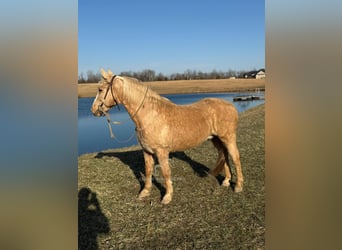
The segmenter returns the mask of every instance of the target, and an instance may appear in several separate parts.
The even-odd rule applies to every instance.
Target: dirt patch
[[[190,80],[168,81],[163,81],[147,82],[141,83],[148,86],[155,91],[160,94],[170,94],[193,93],[223,92],[251,91],[253,91],[257,88],[261,89],[265,89],[265,79],[217,79],[213,80]],[[78,97],[93,97],[96,95],[98,88],[98,83],[88,83],[86,84],[78,84]]]
[[[243,193],[234,193],[232,188],[223,187],[219,184],[223,177],[215,178],[207,174],[209,169],[214,167],[217,155],[216,151],[210,142],[206,142],[195,148],[182,152],[178,152],[170,154],[170,162],[174,191],[173,199],[170,204],[165,206],[160,203],[161,198],[165,191],[159,166],[155,166],[153,185],[151,196],[142,201],[137,200],[137,196],[144,183],[144,163],[143,156],[140,146],[83,155],[78,160],[79,220],[79,249],[191,249],[195,248],[204,249],[265,249],[265,185],[264,104],[240,114],[238,134],[238,143],[245,182]],[[233,170],[233,181],[236,176]]]

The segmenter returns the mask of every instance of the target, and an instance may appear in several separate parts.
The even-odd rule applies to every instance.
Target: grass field
[[[219,184],[223,177],[215,178],[207,174],[209,169],[214,167],[217,155],[216,151],[209,141],[195,148],[182,152],[170,154],[170,163],[174,188],[174,194],[173,199],[169,205],[161,205],[160,200],[165,191],[158,164],[154,170],[154,178],[151,196],[142,201],[137,200],[137,196],[142,187],[144,179],[144,161],[140,147],[113,150],[83,155],[78,158],[79,222],[79,249],[265,249],[265,170],[264,123],[265,113],[263,104],[240,114],[238,133],[238,143],[245,182],[243,193],[234,193],[231,188],[224,187]],[[233,182],[236,175],[233,170]]]
[[[253,91],[257,88],[265,89],[265,79],[216,79],[214,80],[193,80],[165,81],[145,82],[143,83],[160,94],[167,94],[190,93],[217,92],[225,92],[248,91]],[[98,83],[88,83],[86,84],[78,84],[78,97],[93,97],[97,94]]]

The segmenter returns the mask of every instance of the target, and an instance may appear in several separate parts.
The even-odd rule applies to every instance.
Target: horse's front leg
[[[157,153],[158,160],[161,167],[162,172],[165,183],[166,190],[166,194],[164,196],[162,200],[162,204],[167,204],[172,200],[173,190],[171,178],[171,171],[169,165],[168,156],[169,158],[169,152],[165,150],[158,150]]]
[[[140,193],[139,195],[139,199],[141,199],[150,195],[150,193],[152,185],[152,172],[154,164],[154,160],[152,155],[147,152],[143,151],[145,163],[145,178],[146,176],[144,188]]]

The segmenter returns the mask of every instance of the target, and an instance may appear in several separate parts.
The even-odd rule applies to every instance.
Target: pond
[[[90,110],[94,98],[78,98],[78,155],[82,154],[102,151],[108,149],[119,148],[131,146],[138,144],[135,134],[135,127],[124,107],[120,107],[120,111],[116,107],[111,110],[110,114],[112,121],[122,121],[122,125],[112,125],[113,132],[115,136],[115,139],[111,139],[106,117],[94,117]],[[264,93],[247,92],[239,93],[211,93],[189,94],[180,94],[162,95],[168,98],[173,102],[177,104],[186,104],[194,102],[207,97],[213,97],[227,100],[233,103],[237,109],[239,113],[260,104],[264,103],[264,100],[257,100],[237,102],[233,102],[233,98],[237,96],[252,95],[257,96],[259,95],[263,97]]]

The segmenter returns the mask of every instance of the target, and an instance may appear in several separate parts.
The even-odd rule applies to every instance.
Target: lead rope
[[[115,136],[112,131],[110,116],[107,112],[104,112],[105,116],[106,114],[107,120],[107,121],[110,133],[110,137],[114,139],[116,139],[117,142],[122,143],[126,143],[128,142],[134,137],[135,133],[132,133],[132,134],[128,139],[124,140],[120,140],[116,137]],[[111,122],[114,124],[121,124],[121,122]]]
[[[110,135],[111,138],[115,138],[115,136],[112,131],[111,123],[110,116],[107,112],[103,112],[105,115],[107,119],[108,127],[109,127]]]

